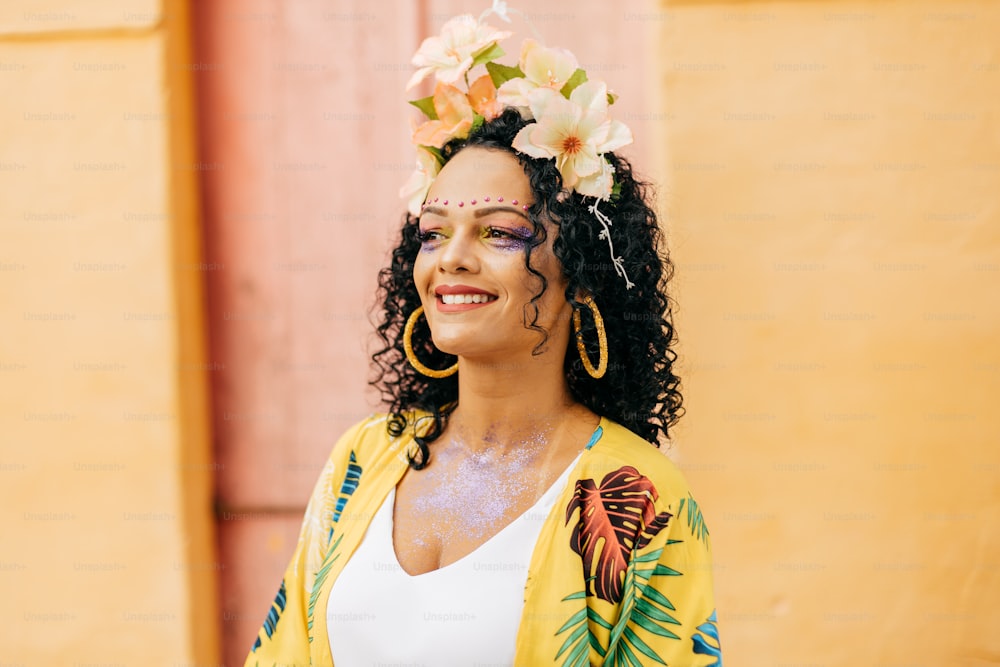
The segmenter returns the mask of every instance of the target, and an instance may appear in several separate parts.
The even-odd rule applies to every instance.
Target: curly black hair
[[[527,123],[516,109],[508,108],[496,118],[484,122],[464,140],[453,140],[443,148],[445,162],[470,145],[509,152],[518,159],[528,178],[535,201],[528,212],[534,227],[534,239],[525,250],[525,268],[540,280],[541,288],[529,305],[529,310],[547,289],[547,280],[531,266],[531,252],[546,239],[542,219],[551,221],[559,230],[552,247],[567,280],[565,298],[581,313],[583,337],[591,360],[599,358],[598,337],[589,309],[575,297],[580,294],[590,294],[600,309],[607,335],[609,358],[606,374],[599,380],[588,375],[577,352],[575,337],[570,337],[563,367],[571,395],[595,413],[616,421],[657,447],[683,412],[679,378],[673,372],[676,353],[671,301],[665,289],[674,269],[666,252],[656,214],[648,202],[651,195],[649,185],[636,179],[628,160],[609,152],[604,155],[614,168],[617,193],[600,207],[612,222],[613,245],[633,286],[629,289],[610,259],[607,240],[599,237],[601,226],[590,209],[594,199],[563,191],[561,175],[552,159],[532,158],[510,147],[516,135]],[[379,272],[376,334],[383,346],[371,356],[375,377],[370,381],[389,408],[388,433],[397,437],[405,431],[416,410],[428,413],[431,423],[423,436],[416,438],[419,451],[410,455],[410,465],[418,471],[429,463],[428,445],[441,435],[458,400],[458,374],[438,380],[420,374],[406,360],[402,335],[407,317],[421,304],[413,279],[414,263],[420,248],[418,217],[407,213],[389,265]],[[416,355],[430,368],[446,368],[457,359],[435,348],[425,322],[413,330],[412,343]],[[533,319],[524,326],[538,331],[542,339],[534,351],[538,353],[547,341],[547,332],[537,325],[537,308]]]

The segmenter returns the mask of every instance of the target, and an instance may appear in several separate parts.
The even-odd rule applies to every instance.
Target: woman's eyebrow
[[[521,209],[512,206],[496,205],[479,208],[477,207],[474,213],[474,217],[478,218],[497,212],[512,212],[530,221],[530,219],[526,213],[526,212]]]
[[[424,206],[421,213],[422,214],[428,213],[441,216],[443,217],[447,217],[447,211],[445,208],[437,206]]]
[[[474,216],[476,219],[498,212],[507,212],[514,213],[530,221],[529,217],[523,209],[512,206],[502,205],[492,205],[494,206],[477,207],[474,212]],[[429,214],[436,215],[448,218],[448,208],[434,205],[423,206],[422,214]]]

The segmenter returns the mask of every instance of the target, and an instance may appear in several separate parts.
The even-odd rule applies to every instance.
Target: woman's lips
[[[487,306],[497,300],[495,296],[483,294],[453,294],[451,295],[441,295],[437,297],[436,302],[437,310],[442,313],[449,313],[465,311],[480,308]]]
[[[486,303],[497,298],[483,293],[467,293],[465,294],[447,294],[441,295],[440,300],[445,304],[473,304]]]
[[[457,312],[482,307],[497,300],[497,296],[480,289],[466,286],[440,286],[435,291],[438,312]]]

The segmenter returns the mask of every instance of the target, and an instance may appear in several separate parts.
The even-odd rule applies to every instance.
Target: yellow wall
[[[687,413],[672,454],[685,470],[710,520],[717,563],[717,592],[727,665],[977,665],[1000,661],[1000,489],[999,419],[990,409],[1000,393],[997,294],[1000,287],[1000,49],[1000,8],[994,2],[647,2],[614,8],[606,3],[540,4],[538,21],[552,43],[569,46],[623,91],[625,119],[636,131],[642,171],[666,174],[661,197],[675,259]],[[417,21],[404,18],[394,31],[358,2],[324,25],[304,17],[311,5],[281,5],[298,20],[262,19],[236,2],[218,30],[219,42],[249,24],[261,30],[239,52],[263,59],[263,68],[233,66],[211,72],[225,85],[262,86],[273,76],[304,111],[265,135],[293,139],[279,163],[309,162],[348,136],[374,149],[365,187],[331,189],[327,177],[305,186],[236,150],[205,166],[193,155],[187,2],[18,0],[0,3],[0,574],[4,662],[30,664],[215,664],[220,654],[215,581],[223,568],[213,550],[210,477],[223,466],[243,486],[256,488],[237,458],[217,465],[210,456],[204,353],[196,178],[203,171],[230,184],[234,211],[246,213],[248,191],[242,168],[260,171],[300,227],[329,219],[373,222],[371,255],[384,252],[385,225],[399,219],[394,190],[411,165],[396,155],[406,144],[399,101]],[[331,35],[351,36],[377,73],[358,70],[357,81],[383,91],[373,120],[342,100],[343,81],[319,85],[282,63],[326,63]],[[327,285],[311,276],[293,285],[331,319],[301,318],[293,361],[336,363],[344,346],[313,346],[359,307],[326,300]],[[329,431],[314,430],[302,411],[278,432],[294,471],[325,456]],[[245,575],[265,592],[221,619],[241,626],[233,655],[243,655],[277,584],[276,572]],[[232,260],[274,268],[254,254],[269,237],[241,222]],[[325,259],[334,243],[288,243],[287,260]],[[289,405],[332,385],[329,378],[280,384],[268,377],[267,388],[295,386]],[[596,26],[635,39],[628,49],[585,37]],[[434,19],[486,3],[439,1],[427,5]],[[271,344],[234,357],[231,373],[260,364]],[[234,539],[245,562],[275,541]],[[637,67],[633,48],[655,35],[655,57]],[[287,444],[296,432],[320,453],[307,455]],[[266,98],[226,112],[268,113]],[[325,110],[344,111],[332,128],[315,120]],[[254,414],[260,404],[234,402],[235,414]],[[260,48],[277,32],[283,40],[273,53]],[[314,52],[295,55],[305,33]],[[232,345],[255,340],[240,328]],[[665,158],[655,170],[645,155]],[[210,129],[234,133],[234,122]]]
[[[0,6],[0,295],[0,519],[3,525],[0,559],[2,658],[10,664],[210,664],[218,660],[216,597],[204,359],[194,145],[186,7],[180,0],[78,3],[9,1]]]
[[[1000,5],[993,1],[901,2],[665,2],[645,19],[659,27],[666,184],[662,191],[678,273],[677,289],[687,411],[676,448],[709,518],[716,552],[718,599],[727,665],[985,665],[1000,662],[1000,451],[998,447],[1000,243]]]

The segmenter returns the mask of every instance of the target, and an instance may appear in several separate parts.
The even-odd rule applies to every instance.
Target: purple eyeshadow
[[[530,242],[533,237],[533,232],[529,227],[518,226],[504,229],[511,234],[513,238],[496,239],[494,242],[496,246],[504,250],[519,251],[523,251]]]

